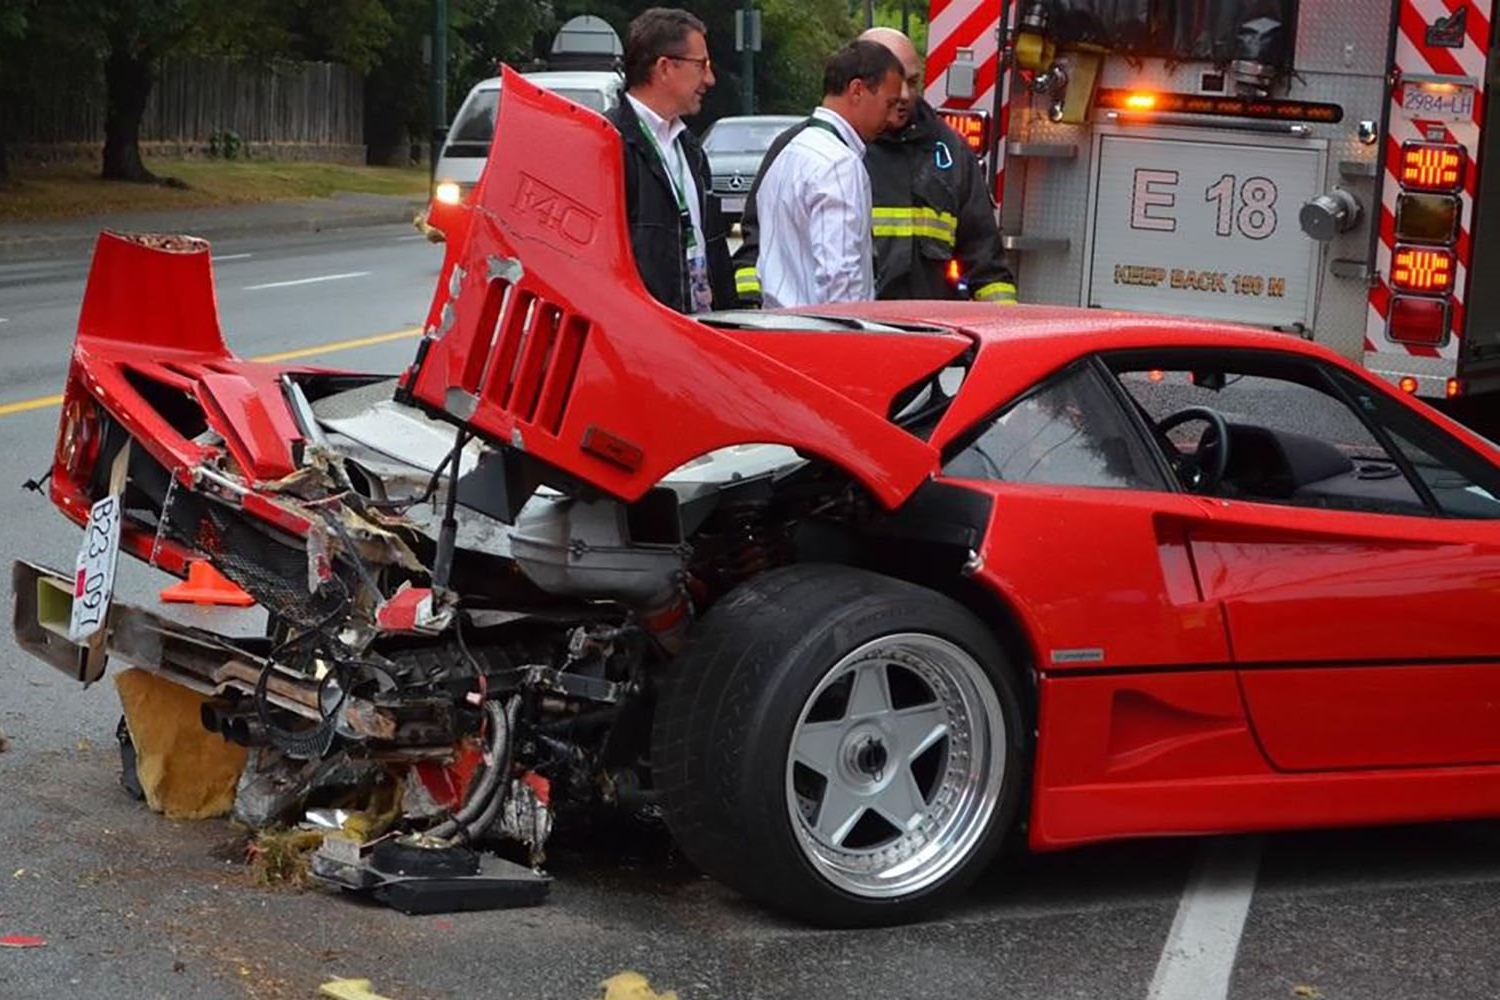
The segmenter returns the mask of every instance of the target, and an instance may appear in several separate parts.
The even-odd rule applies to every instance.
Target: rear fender
[[[105,232],[98,239],[87,285],[64,398],[60,439],[70,420],[99,406],[131,442],[187,488],[193,488],[196,469],[212,468],[249,489],[293,473],[300,435],[281,386],[283,374],[310,370],[242,361],[228,350],[219,325],[208,243],[186,236],[134,235]],[[111,456],[98,453],[93,464],[66,464],[61,446],[53,457],[50,498],[68,517],[81,525],[101,489],[96,467]],[[121,541],[125,550],[181,573],[184,551],[127,524]],[[225,441],[223,447],[194,440],[210,429]]]

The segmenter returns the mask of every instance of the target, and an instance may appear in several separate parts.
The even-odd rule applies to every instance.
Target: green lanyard
[[[833,135],[839,142],[847,147],[848,144],[843,135],[832,123],[813,115],[808,118],[806,124],[809,127],[815,127],[826,131]]]
[[[680,220],[686,231],[686,247],[690,251],[696,248],[697,241],[688,205],[685,196],[685,178],[683,168],[683,158],[679,145],[679,155],[676,166],[676,183],[672,184],[672,175],[668,174],[669,186],[672,186],[679,208]],[[656,151],[665,171],[668,163],[663,150],[653,134],[644,121],[637,120],[641,130],[654,150]]]

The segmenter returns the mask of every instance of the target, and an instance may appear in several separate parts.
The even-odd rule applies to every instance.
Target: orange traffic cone
[[[187,580],[166,587],[159,594],[160,600],[168,602],[186,602],[209,605],[249,606],[255,603],[255,598],[226,578],[209,562],[202,560],[194,560],[189,563]]]

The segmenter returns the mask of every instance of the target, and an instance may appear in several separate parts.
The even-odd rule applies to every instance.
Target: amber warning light
[[[943,121],[959,135],[976,155],[982,157],[988,153],[990,142],[990,115],[983,111],[944,109],[938,112]]]
[[[1402,146],[1401,159],[1401,184],[1409,189],[1425,191],[1457,192],[1463,187],[1466,164],[1466,154],[1462,147],[1442,144],[1424,143],[1407,143]]]
[[[1404,291],[1435,293],[1449,292],[1453,286],[1455,259],[1452,251],[1411,247],[1397,247],[1393,257],[1391,276],[1392,284],[1397,288]]]
[[[1101,87],[1097,90],[1094,103],[1097,108],[1139,115],[1181,114],[1279,120],[1335,125],[1343,119],[1343,109],[1340,105],[1305,101],[1224,96]]]

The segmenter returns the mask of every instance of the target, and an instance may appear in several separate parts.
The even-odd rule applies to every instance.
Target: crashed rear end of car
[[[857,552],[931,531],[901,522],[914,497],[930,495],[940,456],[925,438],[953,397],[940,376],[971,364],[977,343],[963,331],[850,317],[731,313],[689,320],[646,295],[628,250],[618,136],[604,119],[507,73],[502,130],[534,154],[490,162],[475,192],[471,228],[448,253],[414,363],[398,378],[256,363],[233,356],[220,333],[207,244],[185,237],[101,235],[91,273],[64,397],[49,494],[63,514],[93,532],[101,502],[119,506],[118,550],[181,577],[205,560],[266,611],[264,636],[230,636],[103,596],[100,626],[80,632],[78,604],[95,596],[80,575],[17,562],[15,633],[22,647],[85,684],[100,680],[111,657],[197,693],[203,727],[253,751],[237,790],[236,815],[255,824],[299,821],[317,793],[308,765],[333,760],[400,791],[401,808],[376,837],[330,836],[314,868],[336,884],[397,894],[411,907],[454,905],[451,894],[424,905],[403,879],[427,857],[433,871],[461,870],[477,894],[494,867],[470,858],[465,845],[499,837],[520,842],[538,864],[555,817],[605,805],[659,817],[660,774],[675,764],[656,706],[710,610],[746,585],[820,554]],[[848,923],[898,918],[889,906],[866,907],[857,892],[847,912],[813,913],[816,893],[787,907],[814,919]],[[247,789],[279,767],[293,792],[249,803]],[[965,854],[932,868],[911,899],[931,897]],[[955,574],[974,539],[960,530],[940,548]],[[525,883],[510,870],[493,883]]]

